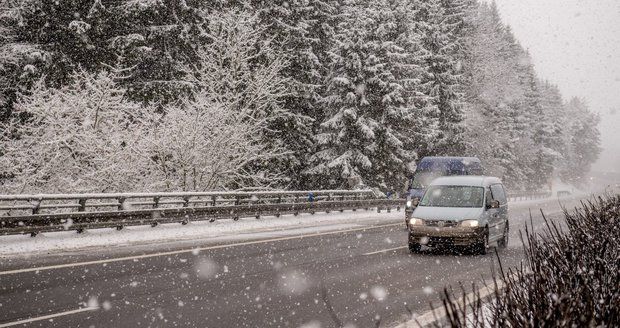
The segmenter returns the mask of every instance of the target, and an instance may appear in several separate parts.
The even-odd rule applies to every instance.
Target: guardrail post
[[[78,201],[79,205],[78,212],[84,212],[86,209],[86,203],[87,199],[79,199]]]
[[[217,196],[214,195],[210,198],[212,198],[212,206],[216,206],[217,202]]]
[[[241,200],[241,197],[240,196],[236,196],[235,203],[235,205],[239,205]]]
[[[314,201],[314,197],[313,193],[309,193],[308,196],[308,202],[313,203]],[[314,209],[310,209],[310,214],[312,215],[316,214],[315,213]],[[312,203],[310,206],[313,207]]]
[[[328,194],[327,195],[326,201],[329,201],[327,202],[331,201],[332,194],[330,193]],[[325,213],[330,213],[330,211],[331,210],[327,209],[326,208]]]
[[[189,202],[190,198],[189,196],[185,196],[184,198],[183,196],[184,204],[183,202],[183,207],[187,208],[188,206],[189,208]]]
[[[126,198],[122,197],[118,197],[120,198],[117,198],[118,204],[119,202],[118,206],[118,210],[123,210],[125,207],[125,202]]]
[[[159,207],[160,197],[153,197],[153,208],[157,208]]]
[[[35,215],[39,213],[41,202],[41,200],[36,200],[32,203],[34,207],[32,209],[32,214]]]

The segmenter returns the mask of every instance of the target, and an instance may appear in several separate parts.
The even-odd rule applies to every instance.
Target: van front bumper
[[[483,241],[484,235],[484,228],[480,227],[444,227],[422,226],[409,226],[409,242],[430,246],[442,245],[467,246]]]

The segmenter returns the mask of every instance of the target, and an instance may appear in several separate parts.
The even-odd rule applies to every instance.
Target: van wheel
[[[504,233],[502,237],[498,242],[498,247],[503,249],[508,247],[507,246],[509,241],[509,226],[507,221],[505,226]]]
[[[473,247],[474,254],[475,253],[481,255],[485,255],[488,253],[489,245],[489,240],[488,236],[489,236],[488,230],[487,228],[483,234],[482,239],[482,240],[475,243]]]
[[[411,253],[419,253],[421,250],[421,245],[419,243],[415,243],[409,242],[409,249]]]

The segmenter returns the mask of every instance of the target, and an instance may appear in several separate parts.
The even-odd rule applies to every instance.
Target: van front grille
[[[456,221],[448,220],[426,220],[425,222],[427,226],[438,227],[453,227],[457,226],[457,222]]]

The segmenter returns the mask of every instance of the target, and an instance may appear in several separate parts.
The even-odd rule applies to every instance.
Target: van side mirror
[[[496,209],[500,207],[500,204],[498,200],[493,200],[488,204],[487,208],[492,209]]]
[[[406,207],[409,208],[414,208],[418,206],[419,204],[419,199],[420,198],[416,197],[411,198],[409,195],[407,198]]]

